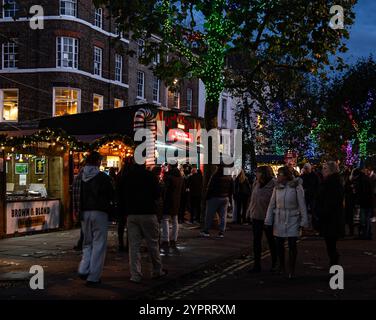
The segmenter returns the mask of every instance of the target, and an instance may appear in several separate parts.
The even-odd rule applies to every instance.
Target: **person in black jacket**
[[[329,161],[323,165],[323,175],[324,179],[320,186],[316,204],[316,212],[318,216],[319,229],[322,237],[324,237],[330,262],[330,266],[339,264],[339,255],[337,251],[337,240],[344,236],[345,226],[345,220],[343,204],[344,200],[344,188],[340,178],[338,165],[334,161]]]
[[[162,266],[159,249],[159,225],[157,215],[158,212],[157,203],[160,196],[160,190],[158,180],[154,173],[146,169],[145,165],[134,164],[129,170],[128,173],[123,175],[119,184],[120,190],[118,190],[120,206],[121,210],[125,210],[127,217],[127,224],[129,243],[129,261],[131,278],[130,282],[140,283],[142,280],[140,247],[142,240],[145,239],[151,259],[153,267],[152,278],[158,278],[166,274],[166,271],[162,269]]]
[[[249,182],[248,178],[245,174],[244,170],[242,169],[239,174],[235,180],[235,193],[234,193],[236,212],[236,218],[237,224],[245,224],[247,219],[246,217],[252,191],[252,188]]]
[[[361,169],[358,168],[353,170],[352,177],[352,181],[354,186],[355,198],[355,202],[360,208],[360,233],[359,238],[363,240],[372,240],[372,230],[371,221],[372,217],[373,195],[372,183],[370,179]]]
[[[167,252],[170,247],[176,251],[176,244],[178,237],[179,230],[178,217],[179,212],[181,203],[182,194],[184,186],[184,179],[181,174],[180,170],[177,168],[177,164],[169,164],[169,169],[164,178],[165,190],[165,194],[162,223],[162,245],[163,249]],[[171,233],[169,229],[170,219],[171,220],[172,227]]]
[[[202,195],[203,187],[203,177],[201,171],[194,167],[195,168],[192,168],[191,174],[188,180],[188,185],[190,197],[191,217],[191,223],[200,222],[201,208]]]
[[[200,234],[205,237],[210,237],[209,231],[211,227],[214,217],[214,215],[218,212],[220,216],[220,230],[218,236],[219,238],[223,238],[226,227],[227,209],[229,204],[229,200],[232,196],[234,187],[232,177],[224,175],[224,165],[219,165],[216,171],[211,178],[208,185],[206,208],[205,224],[205,228]]]
[[[81,178],[80,190],[79,194],[74,194],[73,197],[79,197],[79,200],[74,198],[74,202],[78,200],[83,219],[82,224],[82,229],[84,234],[83,251],[82,259],[80,263],[78,272],[80,277],[87,280],[87,286],[94,286],[99,284],[104,265],[107,245],[108,219],[108,215],[112,209],[112,203],[114,199],[114,191],[111,179],[108,175],[98,170],[101,162],[101,156],[96,152],[92,152],[86,159],[86,164],[83,170]]]

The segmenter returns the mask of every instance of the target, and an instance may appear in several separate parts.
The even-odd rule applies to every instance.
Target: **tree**
[[[354,17],[353,8],[357,1],[341,1],[346,13],[345,20],[345,30],[333,30],[329,25],[330,16],[329,9],[337,1],[301,1],[264,1],[262,6],[245,12],[245,23],[240,36],[234,42],[232,49],[231,68],[228,72],[228,85],[236,95],[242,96],[246,93],[259,102],[259,108],[263,108],[267,112],[270,107],[264,94],[266,88],[269,96],[277,95],[272,92],[279,91],[280,82],[286,75],[289,82],[282,82],[285,86],[285,96],[291,97],[295,95],[301,76],[308,73],[326,80],[328,70],[343,70],[345,65],[340,56],[336,57],[336,66],[327,67],[330,63],[330,56],[340,52],[348,51],[343,41],[349,37],[348,29],[353,22]],[[247,130],[248,126],[242,129]],[[246,144],[251,142],[246,140]],[[262,1],[253,1],[259,3]]]
[[[332,123],[336,123],[341,129],[336,138],[347,146],[351,144],[354,150],[358,150],[359,158],[364,161],[376,152],[374,141],[376,137],[376,100],[376,63],[371,56],[369,59],[361,59],[355,64],[344,74],[340,77],[336,78],[327,90],[326,97],[326,109],[327,117]]]

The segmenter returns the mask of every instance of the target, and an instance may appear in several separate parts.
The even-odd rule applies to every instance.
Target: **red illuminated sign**
[[[170,129],[168,132],[167,139],[170,141],[178,141],[192,143],[193,141],[192,135],[191,134],[178,129]]]

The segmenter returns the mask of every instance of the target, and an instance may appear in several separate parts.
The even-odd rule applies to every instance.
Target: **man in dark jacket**
[[[323,169],[323,173],[324,179],[320,187],[316,204],[316,208],[321,236],[324,237],[326,243],[328,255],[330,260],[330,265],[337,265],[339,260],[339,256],[336,245],[338,239],[344,236],[345,226],[345,220],[343,204],[344,200],[344,188],[341,182],[338,165],[335,162],[331,161],[324,164]]]
[[[197,168],[192,168],[191,174],[188,180],[188,186],[190,195],[191,217],[191,223],[198,222],[200,222],[201,206],[203,186],[203,177],[200,170],[197,170]]]
[[[82,261],[80,263],[78,272],[80,277],[87,280],[87,286],[95,286],[99,284],[104,265],[107,246],[108,216],[110,212],[114,196],[114,192],[111,180],[105,173],[99,171],[99,167],[101,162],[101,156],[96,152],[92,152],[86,159],[86,164],[82,171],[82,175],[78,176],[81,180],[79,192],[73,194],[73,201],[78,204],[82,217],[82,228],[84,236]]]
[[[218,238],[223,238],[226,227],[227,210],[229,202],[229,200],[232,196],[234,189],[234,185],[231,176],[224,175],[224,166],[219,164],[217,171],[213,175],[210,180],[208,186],[206,208],[205,224],[205,228],[200,234],[205,237],[210,237],[209,231],[211,227],[214,217],[217,211],[220,216],[220,230],[218,234]]]
[[[373,211],[372,213],[373,201],[373,192],[372,183],[370,179],[364,172],[359,169],[355,169],[353,173],[353,180],[355,195],[355,199],[356,203],[360,208],[360,238],[366,240],[372,240],[372,229],[371,222]]]
[[[165,250],[167,250],[169,246],[174,249],[176,249],[176,244],[178,237],[179,228],[178,217],[181,202],[182,192],[184,184],[184,179],[181,174],[176,164],[169,164],[169,169],[164,178],[165,188],[165,193],[164,212],[162,220],[162,245]],[[170,218],[172,222],[172,231],[171,236],[169,230],[169,222]]]
[[[120,191],[118,190],[120,205],[121,210],[125,210],[127,217],[127,222],[129,246],[129,258],[130,272],[131,276],[130,281],[140,283],[142,279],[141,264],[141,256],[140,251],[142,240],[145,239],[151,259],[153,267],[153,272],[152,277],[157,278],[166,274],[162,267],[159,249],[159,225],[157,215],[157,202],[160,195],[160,190],[158,180],[154,173],[146,169],[144,165],[134,164],[127,173],[123,175],[119,184]]]

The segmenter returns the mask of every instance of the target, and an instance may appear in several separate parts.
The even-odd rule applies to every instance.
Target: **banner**
[[[13,234],[17,232],[21,233],[35,231],[54,229],[59,228],[60,212],[60,200],[37,200],[35,201],[13,202],[8,202],[6,206],[7,224],[7,234]]]

